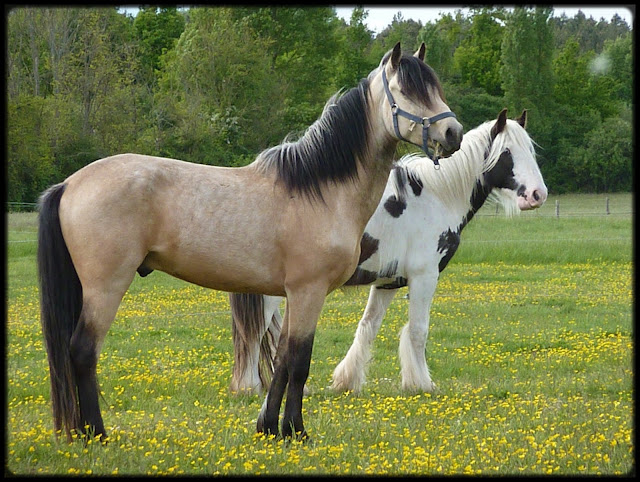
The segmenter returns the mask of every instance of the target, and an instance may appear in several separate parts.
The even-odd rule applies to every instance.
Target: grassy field
[[[407,319],[406,288],[393,301],[376,342],[368,382],[361,395],[330,391],[331,373],[349,347],[367,297],[368,289],[337,290],[328,297],[318,327],[303,412],[310,443],[273,441],[254,434],[262,396],[234,397],[228,391],[233,360],[227,295],[187,284],[161,273],[135,279],[108,334],[98,367],[103,394],[103,416],[112,441],[106,447],[93,442],[68,444],[53,433],[49,396],[49,375],[40,330],[35,261],[35,214],[8,214],[6,361],[6,470],[16,474],[186,474],[190,475],[299,474],[408,474],[565,475],[626,474],[635,469],[633,373],[633,222],[631,194],[610,195],[610,215],[605,215],[605,195],[553,196],[541,210],[506,219],[487,206],[463,232],[461,248],[441,277],[432,309],[427,358],[438,392],[434,394],[410,394],[399,391],[398,333]],[[555,216],[555,201],[559,201],[560,217]]]

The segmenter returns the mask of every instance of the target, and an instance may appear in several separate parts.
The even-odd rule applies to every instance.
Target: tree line
[[[426,60],[440,76],[449,105],[467,130],[494,117],[505,106],[513,117],[528,108],[530,133],[538,145],[538,162],[551,192],[631,191],[633,54],[631,29],[619,16],[597,22],[581,13],[574,17],[553,17],[552,7],[474,8],[424,24],[395,15],[387,28],[376,35],[366,27],[367,9],[355,8],[349,22],[340,19],[332,7],[203,7],[183,9],[172,7],[142,7],[134,17],[115,8],[20,8],[11,9],[7,16],[6,82],[7,86],[7,202],[34,202],[42,190],[96,159],[123,152],[157,155],[214,165],[239,166],[251,162],[260,151],[302,132],[319,116],[327,99],[337,91],[351,88],[379,64],[380,58],[399,40],[406,51],[415,51],[422,41],[427,45]],[[400,154],[415,148],[402,145]]]

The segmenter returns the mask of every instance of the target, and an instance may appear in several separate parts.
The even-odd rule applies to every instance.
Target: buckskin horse
[[[279,411],[286,389],[287,394],[282,423],[282,436],[306,437],[302,415],[302,395],[309,368],[316,324],[326,295],[346,282],[358,264],[361,236],[383,193],[397,143],[402,139],[433,150],[433,163],[461,147],[462,127],[448,107],[437,75],[424,61],[424,44],[415,55],[402,54],[399,42],[370,74],[355,87],[329,100],[320,116],[296,142],[285,142],[262,152],[248,166],[233,168],[207,166],[171,159],[135,154],[116,155],[95,161],[44,192],[39,202],[38,264],[41,293],[41,321],[50,370],[54,425],[57,432],[64,427],[69,440],[73,431],[107,437],[100,410],[96,368],[101,348],[122,299],[137,272],[144,276],[157,269],[191,283],[218,290],[284,296],[288,297],[272,382],[257,421],[257,431],[278,436]]]
[[[429,328],[429,312],[439,276],[455,253],[460,243],[460,233],[490,196],[504,207],[507,214],[540,207],[547,199],[547,190],[536,161],[534,144],[525,129],[527,111],[515,120],[507,119],[507,109],[501,111],[496,120],[486,122],[465,134],[460,150],[441,163],[441,171],[435,171],[427,157],[417,154],[405,156],[394,165],[381,200],[362,237],[360,258],[357,269],[344,285],[371,285],[368,302],[357,328],[354,340],[347,354],[334,370],[332,388],[338,391],[360,391],[366,379],[366,369],[371,357],[371,348],[388,307],[400,287],[409,286],[410,297],[407,323],[401,331],[399,350],[403,390],[432,392],[435,388],[426,362],[425,351]],[[234,341],[234,366],[230,390],[236,392],[260,392],[272,369],[273,342],[278,339],[281,325],[279,307],[282,298],[252,294],[231,294],[232,330]]]

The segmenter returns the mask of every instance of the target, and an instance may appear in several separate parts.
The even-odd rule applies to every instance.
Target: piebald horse
[[[534,144],[525,130],[526,110],[515,120],[509,120],[505,108],[495,120],[486,122],[465,134],[460,150],[441,163],[441,171],[434,171],[429,159],[420,155],[408,155],[395,164],[390,174],[384,194],[361,239],[361,252],[358,266],[345,285],[371,285],[368,303],[358,325],[353,343],[345,357],[334,370],[332,388],[338,391],[360,391],[365,381],[372,345],[389,305],[399,288],[409,286],[409,322],[401,330],[399,350],[403,390],[432,392],[435,388],[426,362],[425,351],[429,327],[429,312],[439,275],[445,268],[459,246],[461,232],[490,195],[505,207],[507,214],[540,207],[547,199],[547,190],[536,162]],[[256,392],[262,389],[271,369],[272,341],[278,339],[280,326],[279,297],[231,294],[232,324],[235,349],[231,390],[235,392]]]
[[[237,168],[215,167],[137,154],[122,154],[94,161],[43,193],[39,203],[38,265],[41,294],[41,321],[50,370],[54,425],[57,432],[64,428],[70,440],[74,431],[107,438],[100,409],[96,369],[102,345],[123,297],[137,272],[144,277],[155,269],[208,288],[233,292],[255,292],[288,297],[276,359],[273,381],[257,421],[257,431],[277,435],[280,407],[287,389],[281,435],[305,437],[302,415],[302,392],[308,374],[316,323],[327,294],[347,281],[359,261],[361,236],[383,193],[397,143],[402,139],[434,149],[434,163],[440,154],[447,156],[460,147],[463,128],[448,109],[437,75],[424,61],[424,44],[414,56],[401,53],[399,43],[381,59],[380,65],[355,87],[330,99],[319,118],[297,142],[287,142],[261,152],[252,164]]]

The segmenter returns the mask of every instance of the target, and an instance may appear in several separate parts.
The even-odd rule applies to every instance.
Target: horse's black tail
[[[48,356],[51,382],[51,390],[54,424],[56,432],[64,428],[70,439],[72,429],[80,427],[80,414],[76,389],[75,375],[70,353],[70,341],[76,327],[82,307],[82,287],[71,258],[61,230],[59,215],[60,200],[66,188],[66,184],[58,184],[45,191],[39,201],[39,217],[37,258],[40,289],[41,313],[41,324]]]
[[[259,378],[263,387],[268,388],[273,372],[275,351],[281,326],[278,318],[274,315],[266,334],[264,330],[265,323],[264,316],[264,302],[263,295],[236,293],[230,293],[229,297],[230,301],[232,318],[232,333],[234,344],[234,352],[235,362],[233,372],[233,379],[237,382],[246,371],[250,356],[250,347],[260,344],[260,353],[258,367]]]

